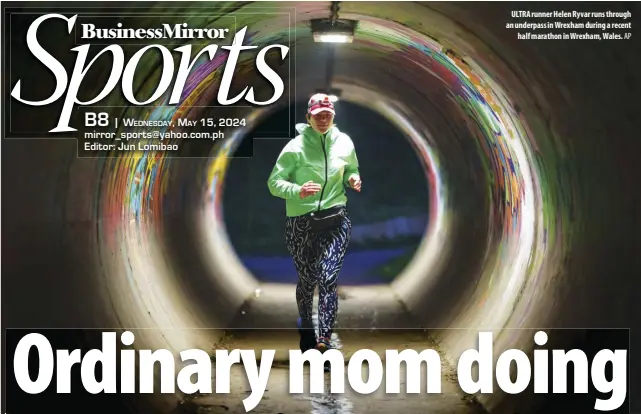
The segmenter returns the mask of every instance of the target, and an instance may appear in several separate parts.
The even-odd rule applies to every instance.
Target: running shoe
[[[309,324],[304,324],[300,317],[297,322],[297,325],[300,336],[300,348],[303,353],[310,349],[314,349],[317,343],[316,338],[315,331],[313,325]]]

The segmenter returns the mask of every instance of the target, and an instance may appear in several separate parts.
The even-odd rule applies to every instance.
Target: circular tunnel
[[[522,42],[504,25],[510,18],[510,4],[400,3],[394,5],[341,2],[340,17],[359,21],[353,44],[336,45],[332,87],[341,91],[341,100],[368,108],[388,120],[412,143],[426,175],[410,178],[427,182],[430,198],[424,209],[429,218],[422,240],[411,261],[391,283],[388,292],[371,300],[400,302],[421,328],[433,330],[445,355],[454,364],[462,351],[476,346],[478,330],[496,330],[495,353],[508,348],[533,349],[532,328],[627,328],[640,321],[634,306],[639,296],[628,276],[639,264],[631,228],[637,223],[638,177],[631,173],[638,134],[630,90],[638,89],[640,56],[622,42],[592,44],[588,54],[571,42]],[[236,255],[225,226],[223,203],[227,170],[240,144],[252,140],[251,129],[280,110],[307,99],[324,82],[325,46],[313,42],[308,20],[329,14],[326,2],[278,4],[227,3],[214,13],[234,15],[236,28],[247,27],[245,43],[260,47],[277,42],[290,48],[277,70],[285,82],[284,98],[273,106],[227,108],[224,114],[248,120],[214,145],[212,158],[170,158],[154,153],[99,159],[77,159],[75,141],[3,141],[3,173],[12,179],[4,182],[3,283],[10,295],[4,302],[5,326],[34,327],[136,329],[136,345],[143,348],[210,349],[261,285]],[[213,104],[225,62],[220,58],[200,61],[190,76],[179,106],[126,107],[127,116],[143,119],[203,118],[221,113]],[[151,94],[157,83],[160,66],[150,57],[141,61],[139,92]],[[173,17],[158,11],[166,23],[188,21],[191,26],[217,25],[211,5],[198,17]],[[504,394],[479,395],[479,401],[490,412],[512,412]],[[238,86],[260,81],[248,69],[254,61],[240,57],[237,70]],[[282,321],[266,311],[256,317],[263,326],[278,326]],[[293,300],[293,288],[285,287],[276,300]],[[125,106],[123,97],[114,94],[106,105]],[[353,295],[366,295],[371,286],[353,286]],[[272,90],[257,87],[256,93],[271,96]],[[187,8],[200,9],[206,6],[196,2]],[[58,44],[61,53],[69,49],[65,43]],[[15,116],[30,117],[24,108]],[[146,17],[151,26],[160,17]]]
[[[367,178],[367,190],[349,195],[349,214],[354,224],[350,234],[350,243],[340,275],[341,287],[388,284],[401,274],[415,255],[429,225],[430,200],[429,167],[420,141],[411,138],[385,117],[364,106],[338,98],[334,105],[339,114],[335,121],[341,131],[347,131],[358,152],[360,175]],[[283,241],[283,200],[265,191],[266,175],[271,170],[285,143],[297,134],[295,120],[304,120],[308,103],[301,98],[297,104],[279,110],[246,134],[244,139],[253,139],[253,153],[251,158],[232,158],[228,164],[221,203],[224,222],[228,239],[242,263],[260,283],[297,284],[298,277],[293,261]]]

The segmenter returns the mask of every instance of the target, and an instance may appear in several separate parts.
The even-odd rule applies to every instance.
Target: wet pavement
[[[437,394],[427,394],[427,371],[424,363],[421,369],[421,390],[419,394],[407,394],[405,388],[406,376],[404,363],[400,367],[400,394],[385,394],[386,375],[385,362],[385,350],[390,349],[398,350],[413,349],[420,352],[426,349],[438,349],[428,332],[422,329],[409,329],[415,324],[384,287],[371,292],[366,296],[350,296],[349,290],[342,292],[336,329],[332,339],[334,347],[341,349],[345,362],[345,393],[330,393],[331,373],[324,373],[325,388],[323,393],[309,393],[309,369],[305,369],[303,394],[290,394],[289,350],[298,348],[298,333],[295,326],[297,314],[296,305],[293,299],[293,286],[267,285],[257,291],[255,297],[244,306],[223,339],[217,344],[216,349],[255,349],[259,358],[261,349],[270,349],[276,351],[265,393],[260,403],[250,412],[268,414],[289,414],[310,413],[315,414],[392,413],[469,414],[485,413],[471,398],[460,391],[453,370],[442,358],[441,392]],[[236,363],[231,370],[231,393],[191,396],[181,407],[184,413],[246,413],[243,402],[252,392],[242,365]],[[376,352],[383,362],[383,377],[380,388],[372,394],[362,395],[351,389],[347,376],[349,358],[359,349],[370,349]],[[378,295],[393,298],[386,302],[377,302],[373,299]],[[368,379],[367,364],[361,368],[363,381]],[[213,380],[215,393],[215,368]],[[260,316],[269,315],[267,320]]]

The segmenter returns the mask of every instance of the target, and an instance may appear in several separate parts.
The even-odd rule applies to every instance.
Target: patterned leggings
[[[312,310],[314,289],[318,283],[319,289],[319,303],[318,308],[319,330],[319,337],[329,339],[332,333],[338,307],[337,280],[344,261],[346,251],[350,240],[352,224],[346,210],[339,227],[322,231],[312,231],[310,225],[308,216],[286,217],[285,233],[287,249],[292,256],[299,277],[296,290],[296,298],[300,315],[302,322],[308,326],[312,326]]]

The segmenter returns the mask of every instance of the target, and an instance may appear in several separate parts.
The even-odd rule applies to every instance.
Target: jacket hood
[[[306,130],[306,129],[310,128],[310,125],[305,123],[299,123],[295,125],[295,128],[299,134],[304,134]]]
[[[318,135],[318,133],[312,129],[312,128],[309,124],[305,123],[299,123],[295,125],[295,128],[300,135],[306,136],[310,133]],[[336,126],[337,125],[333,125],[328,132],[329,132],[329,136],[333,138],[337,136],[340,132]]]

